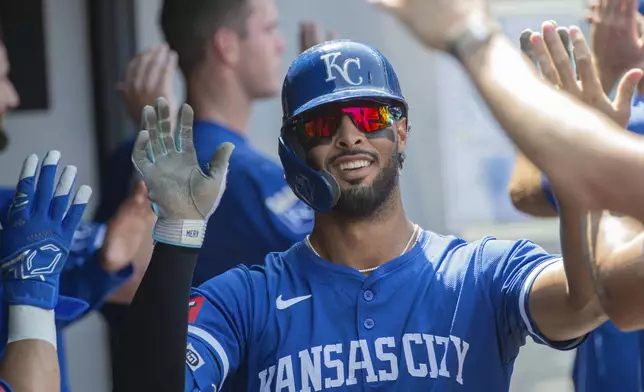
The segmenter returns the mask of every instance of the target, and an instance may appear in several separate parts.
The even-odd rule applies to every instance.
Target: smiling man
[[[424,230],[406,217],[398,178],[408,140],[408,107],[392,65],[380,52],[367,45],[344,39],[321,44],[301,54],[289,68],[282,91],[283,125],[278,147],[287,182],[297,196],[316,211],[312,234],[285,252],[268,254],[262,266],[240,266],[214,278],[188,294],[197,251],[203,242],[206,225],[223,193],[231,144],[223,144],[210,160],[208,175],[200,174],[192,140],[192,112],[186,104],[181,113],[182,128],[172,138],[166,104],[159,99],[156,116],[151,107],[146,109],[146,130],[140,133],[132,157],[146,184],[159,217],[154,233],[157,244],[148,270],[132,304],[128,325],[121,338],[116,391],[156,390],[220,390],[228,380],[235,379],[242,390],[360,390],[373,387],[400,391],[433,390],[508,391],[513,363],[527,336],[557,349],[575,348],[586,334],[606,319],[598,302],[581,250],[580,212],[561,200],[563,256],[549,254],[530,241],[503,241],[488,237],[474,243]],[[154,377],[163,370],[164,378]]]

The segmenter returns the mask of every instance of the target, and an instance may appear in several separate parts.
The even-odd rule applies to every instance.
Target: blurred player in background
[[[142,228],[147,220],[154,216],[149,207],[145,186],[140,182],[133,192],[119,207],[110,221],[106,224],[82,221],[75,233],[69,257],[60,278],[60,294],[74,302],[81,300],[86,306],[75,307],[72,313],[68,307],[65,312],[66,317],[61,311],[57,326],[61,328],[77,320],[102,303],[108,295],[126,281],[133,274],[129,261],[144,237]],[[10,64],[5,48],[0,38],[0,121],[8,111],[19,104],[19,97],[9,78]],[[0,187],[0,228],[7,223],[8,213],[17,191],[13,187]],[[68,390],[67,380],[65,368],[63,334],[59,332],[57,342],[60,364],[62,391]],[[0,354],[3,353],[7,338],[7,326],[4,322],[0,327]],[[4,319],[6,309],[2,307],[0,313],[0,320]],[[8,136],[2,139],[8,142]],[[4,296],[0,290],[0,299]]]
[[[177,59],[186,83],[186,97],[196,110],[196,120],[194,126],[195,143],[200,164],[205,169],[211,155],[222,142],[233,142],[237,147],[229,169],[237,175],[232,176],[216,218],[210,226],[194,278],[195,284],[199,284],[241,263],[261,259],[267,252],[284,250],[307,235],[312,227],[313,212],[294,195],[284,180],[284,172],[279,164],[250,145],[248,124],[253,103],[260,99],[274,97],[279,90],[285,41],[279,30],[278,10],[275,0],[194,0],[188,8],[182,0],[164,0],[160,23],[167,43],[138,56],[129,64],[122,88],[129,114],[139,123],[142,107],[153,103],[159,95],[169,98],[174,118],[173,88],[172,81]],[[112,215],[127,193],[129,184],[128,172],[137,177],[131,159],[134,139],[124,143],[111,158],[113,174],[108,176],[97,214],[97,220],[106,220]],[[136,257],[134,278],[103,307],[103,313],[111,326],[112,348],[122,321],[150,259],[152,248],[152,223],[148,228],[149,239]],[[307,22],[300,25],[300,43],[302,51],[322,40],[320,30],[315,24]]]
[[[283,126],[279,142],[279,153],[291,190],[316,211],[314,232],[285,252],[268,254],[263,266],[235,268],[204,283],[186,303],[194,257],[210,212],[217,207],[232,147],[224,144],[212,158],[208,178],[193,174],[194,181],[185,179],[195,170],[190,131],[190,108],[185,106],[180,129],[173,140],[162,100],[156,112],[147,110],[147,130],[140,135],[132,155],[158,210],[153,258],[132,305],[128,326],[122,337],[116,390],[178,388],[185,378],[184,391],[218,389],[232,377],[248,390],[293,390],[380,387],[393,390],[508,390],[514,361],[527,336],[557,349],[572,349],[582,342],[585,335],[605,321],[582,250],[581,219],[583,212],[562,198],[562,245],[564,256],[550,255],[530,241],[502,241],[488,237],[472,243],[420,229],[405,216],[398,180],[408,139],[408,108],[392,65],[377,50],[358,42],[339,40],[319,45],[299,56],[289,68],[282,91]],[[164,368],[163,385],[150,376]],[[185,332],[179,322],[188,330],[188,352],[185,356]],[[145,154],[150,148],[155,152],[153,164]]]
[[[592,50],[593,48],[595,69],[587,71],[596,73],[604,91],[591,91],[597,96],[586,100],[632,131],[640,134],[644,133],[643,104],[638,93],[631,109],[626,107],[631,101],[630,91],[617,90],[621,77],[632,68],[644,68],[644,57],[637,18],[642,16],[635,9],[623,7],[620,0],[607,0],[592,6],[589,18]],[[605,391],[609,390],[638,391],[644,386],[640,374],[640,332],[623,332],[618,330],[612,321],[608,321],[592,333],[584,344],[579,347],[575,360],[573,376],[576,391]],[[550,217],[557,216],[556,199],[545,176],[519,151],[509,191],[516,208],[531,215]],[[522,36],[521,45],[524,52],[538,64],[545,63],[540,69],[546,70],[545,78],[552,83],[561,86],[559,73],[570,72],[563,63],[556,67],[548,63],[549,52],[557,51],[559,47],[548,27],[549,34],[536,34],[531,44],[529,31]],[[606,213],[603,217],[603,224],[611,229],[610,241],[614,247],[623,246],[643,232],[643,227],[640,222]],[[563,28],[558,31],[565,38],[564,45],[569,51],[569,56],[574,59],[567,31]],[[613,105],[607,105],[607,95],[617,96]],[[567,67],[575,67],[573,62]]]

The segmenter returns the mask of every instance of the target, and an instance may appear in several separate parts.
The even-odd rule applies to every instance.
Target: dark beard
[[[371,218],[378,215],[391,202],[394,191],[398,183],[399,173],[399,163],[401,154],[395,148],[390,159],[388,166],[384,168],[371,185],[358,186],[348,189],[342,189],[340,197],[333,211],[339,215],[351,219],[364,219]]]

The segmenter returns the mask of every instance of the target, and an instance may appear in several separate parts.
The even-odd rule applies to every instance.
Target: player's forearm
[[[541,273],[533,285],[530,297],[531,314],[540,331],[549,339],[553,341],[564,341],[577,338],[593,330],[607,319],[600,304],[594,288],[593,280],[582,250],[582,217],[586,213],[574,203],[570,205],[565,202],[560,202],[560,230],[563,264],[553,265]]]
[[[0,366],[0,377],[9,383],[16,392],[25,392],[60,391],[60,377],[56,349],[50,344],[46,342],[37,340],[25,340],[12,343],[7,346],[5,355]]]
[[[639,202],[644,192],[644,181],[631,181],[644,171],[644,140],[622,130],[607,117],[547,85],[538,77],[532,65],[527,62],[505,37],[497,36],[486,45],[465,57],[464,63],[481,93],[505,131],[530,160],[546,173],[549,179],[554,183],[567,185],[565,191],[590,208],[599,206],[627,213],[644,219],[644,203]],[[630,193],[619,192],[626,184],[630,187]]]
[[[604,311],[619,328],[625,330],[637,330],[644,327],[644,302],[640,300],[644,295],[644,234],[641,223],[631,218],[625,217],[617,217],[607,212],[591,214],[584,222],[582,230],[584,237],[584,248],[586,252],[586,259],[592,273],[597,293]]]
[[[117,366],[113,389],[118,392],[157,390],[180,391],[184,389],[186,351],[188,320],[188,307],[192,278],[198,253],[197,249],[173,246],[159,243],[155,246],[149,266],[130,306],[127,322],[120,338],[115,362]]]
[[[542,187],[542,175],[540,170],[521,152],[517,151],[514,170],[510,182],[508,189],[511,199],[515,208],[522,212],[533,216],[542,217],[553,217],[557,216],[557,212],[548,200],[547,196]]]
[[[0,378],[8,382],[16,392],[58,391],[60,387],[60,379],[58,359],[55,343],[56,338],[54,312],[28,306],[9,306],[9,340],[10,340],[0,366]]]

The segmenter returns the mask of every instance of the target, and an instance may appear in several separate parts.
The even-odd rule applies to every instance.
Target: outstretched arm
[[[429,46],[440,50],[455,52],[506,133],[531,161],[545,173],[553,184],[589,210],[605,209],[621,212],[644,221],[644,204],[640,201],[644,193],[644,181],[632,181],[644,172],[644,139],[623,130],[610,118],[543,82],[532,65],[511,43],[505,36],[489,26],[493,24],[487,13],[487,2],[483,0],[371,0],[390,10],[402,20]],[[578,61],[590,61],[590,53],[581,53],[579,49],[584,39],[578,28],[571,28],[571,35]],[[634,86],[642,77],[642,70],[632,70],[626,76]],[[579,77],[601,89],[601,83],[582,73]],[[574,83],[573,79],[567,78],[562,83]],[[623,192],[626,185],[629,192]],[[632,4],[637,0],[627,0]]]
[[[537,217],[555,217],[558,215],[552,198],[547,197],[552,194],[549,190],[545,190],[543,186],[545,178],[540,171],[521,151],[517,151],[516,154],[515,164],[510,182],[508,186],[508,191],[512,202],[515,208],[520,211],[529,215]]]
[[[213,156],[210,165],[210,172],[206,175],[200,171],[192,138],[193,111],[187,104],[183,106],[178,119],[178,128],[174,135],[170,128],[170,111],[167,101],[158,98],[155,110],[148,106],[144,111],[144,130],[140,132],[134,147],[132,158],[144,181],[158,217],[152,236],[158,244],[153,251],[152,259],[132,303],[116,354],[115,391],[165,390],[180,391],[185,389],[185,365],[188,323],[188,302],[191,282],[198,251],[203,242],[207,222],[217,206],[224,192],[228,161],[234,147],[229,143],[224,143]]]
[[[591,269],[597,293],[604,311],[619,329],[630,331],[644,328],[644,303],[642,299],[644,295],[644,229],[641,222],[630,218],[607,212],[590,214],[582,223],[583,230],[582,234],[586,259]]]
[[[644,140],[623,130],[607,116],[582,105],[540,81],[533,69],[503,36],[496,36],[477,51],[464,56],[463,60],[478,87],[507,133],[532,161],[546,173],[553,184],[589,209],[611,209],[644,219],[644,204],[638,202],[644,194],[644,182],[633,181],[644,169]],[[584,39],[577,29],[571,29],[573,41],[578,43]],[[633,82],[638,81],[642,73],[637,71],[629,75]],[[588,58],[588,54],[580,54],[577,59]],[[625,186],[630,187],[630,192],[622,192]],[[532,99],[522,99],[524,94]],[[486,65],[473,67],[477,63]]]

